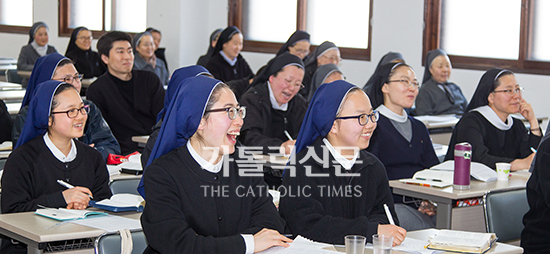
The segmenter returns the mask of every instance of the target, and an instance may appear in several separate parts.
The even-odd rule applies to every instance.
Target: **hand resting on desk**
[[[254,235],[254,252],[259,252],[267,249],[271,247],[276,246],[289,247],[289,243],[294,241],[280,234],[275,230],[264,228]]]
[[[64,191],[62,193],[66,203],[67,203],[67,209],[73,209],[82,210],[87,208],[89,203],[90,199],[88,195],[92,196],[92,192],[87,188],[86,187],[82,187],[76,186],[78,187],[71,188]]]

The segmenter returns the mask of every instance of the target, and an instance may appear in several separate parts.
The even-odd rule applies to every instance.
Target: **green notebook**
[[[80,219],[84,219],[90,216],[103,216],[109,213],[86,210],[78,210],[61,208],[57,209],[51,208],[46,209],[37,209],[35,214],[60,221],[75,220]]]

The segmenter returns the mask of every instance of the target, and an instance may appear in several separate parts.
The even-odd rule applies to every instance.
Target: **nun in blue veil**
[[[368,242],[372,242],[372,234],[394,235],[394,245],[399,244],[404,240],[406,232],[403,228],[394,225],[390,225],[382,204],[388,204],[394,219],[398,222],[384,167],[376,157],[364,150],[368,146],[370,137],[376,126],[378,113],[372,109],[368,97],[361,89],[346,81],[340,80],[321,85],[313,97],[298,136],[295,148],[295,159],[290,162],[284,176],[282,186],[278,189],[281,193],[280,213],[293,235],[301,235],[314,241],[336,244],[344,244],[345,235],[365,235]]]
[[[111,192],[108,185],[109,181],[109,174],[101,154],[94,149],[74,139],[83,134],[83,127],[87,117],[88,108],[83,103],[78,93],[72,85],[58,81],[46,81],[36,87],[36,94],[31,101],[26,122],[19,140],[5,165],[1,181],[2,191],[2,213],[11,213],[35,211],[40,205],[52,208],[85,209],[90,201],[90,196],[98,200],[106,199],[111,197]],[[27,253],[26,245],[22,244],[13,245],[10,240],[3,240],[1,253]],[[57,180],[62,180],[76,187],[69,189],[58,184]]]
[[[229,87],[218,80],[202,76],[187,78],[180,86],[176,95],[167,109],[160,132],[138,190],[147,197],[147,204],[141,218],[142,225],[149,245],[144,253],[249,253],[261,251],[272,246],[286,246],[291,240],[280,234],[283,229],[283,223],[279,218],[262,176],[242,177],[238,164],[239,158],[234,146],[247,109],[239,105]],[[265,238],[276,239],[274,242]]]
[[[142,168],[146,167],[149,157],[153,148],[162,125],[164,116],[172,100],[175,96],[181,84],[183,84],[183,80],[192,77],[203,75],[211,76],[208,70],[202,66],[198,65],[191,65],[193,66],[183,67],[175,70],[168,84],[167,90],[165,95],[164,106],[157,116],[157,123],[153,126],[153,130],[147,141],[146,145],[143,150],[141,157]]]
[[[26,92],[22,102],[22,106],[14,120],[12,132],[12,139],[16,144],[27,118],[29,104],[35,95],[37,84],[54,79],[60,81],[65,80],[75,88],[80,94],[81,85],[81,81],[78,77],[79,73],[76,70],[72,60],[58,53],[54,53],[41,57],[37,60],[26,88]],[[109,154],[120,154],[120,147],[109,126],[105,121],[98,107],[91,100],[83,100],[84,104],[89,106],[88,118],[85,127],[85,134],[78,139],[85,144],[91,145],[102,154],[105,160]]]

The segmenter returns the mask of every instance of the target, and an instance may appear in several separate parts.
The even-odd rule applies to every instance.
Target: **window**
[[[33,5],[32,0],[0,0],[0,31],[5,32],[28,33],[29,30],[33,23]]]
[[[335,43],[340,49],[342,57],[349,59],[370,60],[371,31],[370,20],[372,16],[372,0],[341,0],[336,2],[332,0],[288,0],[268,1],[246,0],[229,0],[230,5],[229,12],[229,25],[237,26],[242,30],[244,38],[244,50],[248,51],[268,53],[275,53],[295,30],[306,30],[311,36],[311,45],[318,45],[327,40]],[[353,27],[346,24],[354,24]]]
[[[59,7],[59,30],[61,36],[70,36],[73,29],[80,26],[84,26],[91,30],[95,37],[98,37],[105,32],[115,30],[128,32],[132,33],[141,32],[146,29],[146,0],[61,0]]]
[[[425,0],[425,12],[424,19],[425,23],[424,36],[423,55],[425,56],[430,49],[441,48],[448,53],[454,68],[486,70],[493,67],[500,67],[509,69],[515,72],[542,74],[550,74],[550,50],[547,46],[550,42],[550,17],[544,14],[550,12],[550,2],[542,0],[486,0],[482,1],[472,0]]]

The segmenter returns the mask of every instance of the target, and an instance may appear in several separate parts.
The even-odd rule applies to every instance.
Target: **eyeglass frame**
[[[513,96],[519,93],[521,95],[525,90],[525,88],[520,86],[514,89],[496,90],[492,91],[492,93],[503,92],[504,92],[509,96]]]
[[[81,37],[76,37],[77,39],[84,40],[84,41],[91,40],[89,41],[93,40],[93,36],[88,36],[90,37],[85,36],[79,36]]]
[[[237,115],[243,119],[246,117],[246,106],[241,106],[237,107],[230,107],[214,109],[206,110],[204,113],[220,112],[225,111],[227,112],[227,115],[230,120],[235,120],[237,117]],[[231,118],[231,110],[232,110],[234,109],[236,110],[235,114],[233,118]]]
[[[337,60],[338,63],[340,63],[344,60],[343,59],[341,56],[337,58],[333,56],[330,57],[325,55],[320,56],[323,57],[327,58],[332,61],[335,60]]]
[[[54,80],[66,82],[67,83],[72,84],[72,82],[78,78],[79,81],[82,82],[83,76],[83,74],[76,74],[73,76],[65,76],[61,79],[56,79]]]
[[[401,79],[397,80],[389,80],[385,83],[398,82],[399,82],[404,85],[408,88],[412,86],[417,89],[420,89],[421,85],[418,81],[414,82],[415,81],[411,81],[404,79]]]
[[[73,119],[77,117],[78,117],[79,114],[86,115],[86,117],[89,113],[90,111],[90,107],[89,105],[85,105],[79,108],[73,108],[69,110],[65,111],[51,112],[51,115],[55,114],[59,114],[64,113],[66,114],[68,118]],[[71,117],[69,114],[70,111],[77,112],[75,116]],[[83,109],[84,111],[84,112],[82,111]],[[75,110],[77,111],[74,111]]]
[[[341,119],[341,120],[357,118],[359,125],[364,126],[368,124],[369,120],[369,118],[371,122],[376,123],[379,119],[379,115],[380,115],[379,111],[375,110],[372,110],[374,111],[370,114],[365,113],[358,115],[354,116],[336,117],[335,120],[337,120]],[[361,120],[360,119],[362,115],[365,115],[367,120],[365,124],[361,124]],[[374,120],[371,118],[375,117],[376,119]]]

